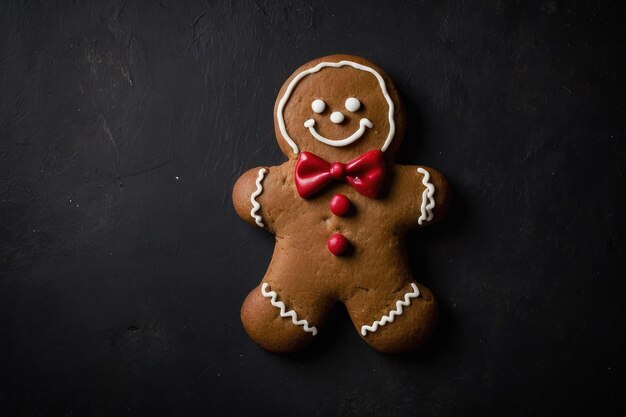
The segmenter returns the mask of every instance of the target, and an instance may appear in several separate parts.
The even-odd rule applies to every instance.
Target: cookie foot
[[[318,307],[307,308],[308,303],[304,299],[295,306],[282,294],[280,294],[267,283],[263,283],[248,294],[241,309],[241,320],[248,335],[259,345],[266,350],[277,353],[290,353],[301,349],[310,343],[318,333],[317,324],[321,322],[322,316],[317,314],[311,318],[307,313],[312,310],[318,312]]]
[[[399,291],[390,291],[383,295],[384,290],[369,291],[366,298],[361,296],[359,300],[350,300],[348,307],[353,322],[363,340],[376,350],[383,353],[401,353],[411,351],[424,344],[432,332],[436,324],[438,311],[436,302],[431,292],[424,286],[412,283],[408,285]],[[351,308],[360,304],[360,308]],[[367,303],[364,307],[361,303]]]

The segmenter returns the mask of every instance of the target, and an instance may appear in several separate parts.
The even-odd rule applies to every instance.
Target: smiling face
[[[275,124],[277,137],[284,154],[290,157],[295,157],[299,151],[310,151],[325,159],[344,162],[372,149],[382,149],[387,156],[394,153],[404,133],[404,113],[394,86],[385,74],[371,63],[359,57],[344,55],[335,55],[314,60],[297,70],[284,84],[278,97],[275,108]]]
[[[308,128],[312,136],[320,142],[333,147],[342,147],[350,145],[360,139],[364,134],[367,128],[374,128],[373,122],[364,117],[359,120],[359,128],[348,137],[341,139],[329,139],[320,134],[315,128],[316,122],[313,118],[309,119],[304,123],[304,127]],[[345,103],[345,109],[352,114],[356,113],[361,107],[360,101],[354,97],[349,97]],[[343,112],[335,110],[329,115],[331,122],[338,125],[342,124],[346,119]],[[311,107],[314,112],[319,114],[324,112],[326,105],[324,101],[320,99],[315,99],[312,103]],[[391,140],[395,129],[395,123],[391,117],[388,124],[393,128],[389,130],[388,138]],[[393,105],[391,102],[390,110],[392,115]]]

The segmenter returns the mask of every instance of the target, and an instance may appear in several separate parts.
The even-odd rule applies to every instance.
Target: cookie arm
[[[450,190],[448,182],[440,172],[432,168],[424,166],[403,166],[397,165],[397,171],[398,191],[403,194],[400,200],[404,214],[403,222],[405,227],[410,228],[417,228],[426,226],[436,222],[444,216],[448,208],[450,199]]]
[[[269,228],[270,224],[270,220],[267,214],[267,205],[272,202],[266,197],[271,191],[267,189],[270,182],[268,178],[272,176],[273,167],[259,167],[248,170],[240,177],[235,184],[233,189],[232,198],[234,207],[238,215],[246,222],[262,228]]]

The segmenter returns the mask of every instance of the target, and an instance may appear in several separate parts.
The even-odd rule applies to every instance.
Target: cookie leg
[[[399,288],[357,289],[356,293],[345,303],[353,322],[362,338],[377,351],[385,353],[400,353],[412,350],[422,345],[432,333],[437,319],[437,304],[431,291],[423,285],[412,282],[408,282]]]
[[[277,353],[288,353],[296,351],[304,347],[312,341],[319,331],[319,327],[325,319],[333,304],[331,300],[313,296],[309,293],[298,293],[294,291],[287,291],[277,285],[271,286],[268,282],[264,282],[249,293],[241,309],[241,320],[248,335],[259,345],[266,350]]]

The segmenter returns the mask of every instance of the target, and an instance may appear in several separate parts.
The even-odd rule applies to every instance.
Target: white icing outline
[[[279,129],[285,140],[290,146],[295,154],[299,154],[299,148],[293,140],[288,134],[286,130],[283,114],[284,108],[293,90],[300,80],[306,76],[319,71],[323,68],[328,67],[338,68],[344,66],[350,66],[356,69],[368,72],[374,75],[377,79],[389,108],[388,114],[389,126],[389,133],[381,149],[383,152],[387,149],[393,138],[395,133],[394,112],[394,105],[392,100],[388,93],[384,80],[380,74],[372,68],[352,61],[344,60],[339,62],[322,62],[313,67],[303,71],[295,76],[288,86],[283,96],[280,100],[277,108],[276,115]],[[346,145],[337,145],[341,147]]]
[[[281,301],[277,301],[278,296],[275,291],[265,291],[269,287],[269,283],[263,283],[261,289],[263,297],[272,299],[270,301],[272,305],[280,310],[280,316],[284,318],[291,317],[293,324],[299,326],[303,326],[303,331],[310,333],[314,336],[317,334],[317,328],[314,326],[310,327],[308,321],[304,319],[298,320],[297,314],[293,309],[286,312],[286,307],[285,303]]]
[[[372,128],[374,124],[366,118],[362,118],[359,123],[360,126],[358,130],[354,132],[351,136],[340,140],[332,140],[325,137],[319,134],[314,127],[315,123],[315,119],[308,119],[304,124],[305,127],[308,128],[312,136],[317,140],[322,143],[335,147],[343,147],[351,144],[361,138],[365,131],[365,127]]]
[[[384,315],[380,320],[374,322],[371,326],[363,325],[361,328],[361,335],[366,336],[368,331],[373,332],[378,330],[379,326],[383,326],[389,323],[393,323],[395,316],[399,316],[403,314],[403,307],[408,307],[411,303],[411,298],[416,298],[420,296],[420,292],[416,284],[412,283],[411,284],[413,291],[409,292],[404,295],[404,301],[400,300],[396,301],[396,309],[391,311],[388,315]]]
[[[256,224],[260,227],[264,227],[263,219],[261,215],[256,214],[261,207],[259,203],[258,203],[256,199],[263,191],[262,180],[263,182],[264,177],[267,172],[267,168],[262,168],[258,170],[258,175],[256,181],[256,191],[251,195],[250,200],[253,206],[250,212],[251,216],[255,219]]]
[[[433,217],[433,212],[432,210],[435,206],[435,202],[433,197],[435,190],[435,188],[433,184],[429,182],[430,176],[428,171],[420,167],[416,171],[424,175],[422,183],[426,188],[422,194],[422,200],[420,210],[421,210],[421,214],[418,220],[418,224],[421,226],[424,220],[431,221]]]

